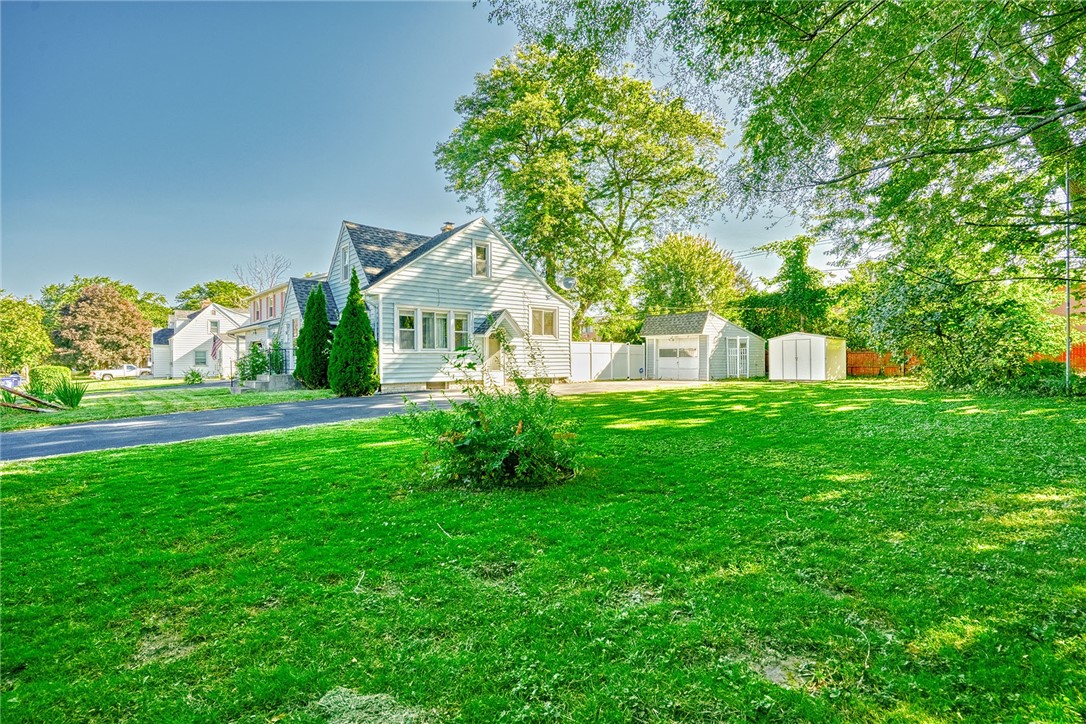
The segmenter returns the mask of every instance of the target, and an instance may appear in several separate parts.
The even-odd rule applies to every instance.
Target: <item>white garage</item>
[[[651,316],[646,317],[641,332],[646,341],[646,379],[701,380],[732,378],[760,377],[765,375],[765,341],[760,337],[709,311]]]
[[[785,381],[820,381],[844,379],[846,375],[847,353],[845,339],[804,332],[795,332],[769,339],[769,379]]]

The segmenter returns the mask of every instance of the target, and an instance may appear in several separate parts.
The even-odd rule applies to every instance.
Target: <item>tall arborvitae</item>
[[[322,289],[322,285],[318,283],[307,299],[302,326],[296,341],[296,365],[293,375],[308,388],[324,388],[328,386],[328,371],[331,342],[331,330],[327,315],[326,298]]]
[[[352,270],[351,286],[344,309],[334,333],[328,368],[328,378],[330,386],[337,395],[344,396],[370,395],[377,391],[379,385],[378,362],[378,350],[364,301],[360,292],[357,274]]]

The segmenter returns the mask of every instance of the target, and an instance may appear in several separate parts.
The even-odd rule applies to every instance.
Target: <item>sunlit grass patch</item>
[[[572,480],[543,490],[478,492],[433,486],[420,479],[421,449],[389,421],[373,421],[10,464],[3,467],[3,720],[326,721],[336,716],[428,717],[440,721],[1077,721],[1086,707],[1086,450],[1081,437],[1082,403],[972,397],[966,402],[990,414],[949,414],[964,402],[895,381],[796,386],[743,381],[683,390],[564,398],[583,444],[582,468]]]

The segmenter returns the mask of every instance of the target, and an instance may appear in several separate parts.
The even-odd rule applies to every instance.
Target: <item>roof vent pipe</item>
[[[455,228],[454,222],[449,221],[445,221],[441,229],[442,233],[448,232]]]

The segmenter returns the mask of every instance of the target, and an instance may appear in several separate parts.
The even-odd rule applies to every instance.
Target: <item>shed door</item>
[[[658,379],[687,380],[699,380],[699,347],[697,339],[686,342],[671,342],[661,341],[658,346],[657,361]]]
[[[726,377],[749,377],[749,337],[727,337],[725,341],[726,363]]]
[[[782,378],[786,380],[812,380],[811,349],[811,339],[790,339],[782,341],[782,353],[783,373]]]

